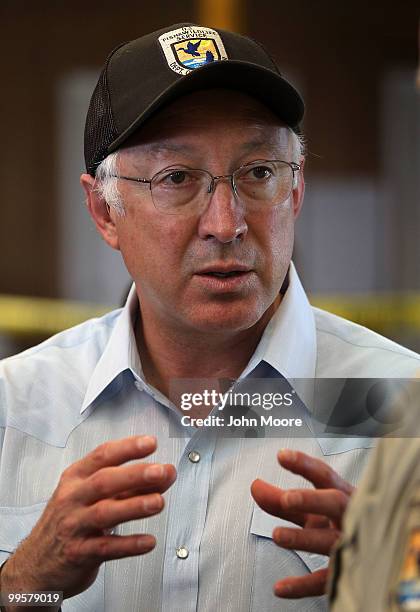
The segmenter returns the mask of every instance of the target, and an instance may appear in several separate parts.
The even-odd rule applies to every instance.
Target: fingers
[[[74,463],[65,472],[69,476],[85,478],[91,475],[101,468],[120,465],[129,461],[146,457],[155,451],[157,446],[156,438],[152,436],[134,436],[126,438],[107,442],[99,446],[79,461]]]
[[[93,505],[79,511],[74,517],[74,521],[80,526],[79,533],[83,533],[112,528],[121,523],[154,515],[160,512],[164,506],[164,500],[161,494],[157,493],[138,496],[123,500],[116,500],[112,499],[102,500]]]
[[[278,461],[283,467],[294,473],[302,476],[311,482],[317,489],[332,488],[339,489],[348,495],[352,494],[354,487],[343,479],[328,465],[321,460],[310,456],[302,452],[286,449],[282,449],[278,454]]]
[[[141,519],[159,513],[165,505],[161,494],[176,480],[175,466],[132,461],[145,458],[156,450],[156,438],[148,436],[135,436],[121,440],[104,443],[64,471],[56,488],[40,518],[31,532],[14,554],[21,572],[25,575],[25,569],[35,564],[37,568],[35,585],[47,585],[52,590],[62,590],[67,598],[84,590],[95,580],[100,564],[105,561],[147,553],[155,547],[156,539],[150,535],[117,536],[109,534],[109,529],[120,523],[135,519]],[[117,499],[120,494],[123,498]]]
[[[113,496],[114,499],[120,500],[129,498],[150,493],[157,492],[162,493],[169,488],[169,487],[176,479],[176,473],[174,478],[167,487],[165,482],[165,487],[161,488],[155,485],[151,484],[146,486],[146,484],[140,488],[128,489]]]
[[[301,526],[309,526],[308,521],[310,521],[310,525],[319,527],[322,525],[327,526],[328,519],[334,521],[337,525],[341,525],[342,516],[347,506],[349,498],[344,492],[336,489],[324,490],[314,489],[284,490],[259,479],[253,482],[251,486],[251,494],[260,507],[268,513],[293,522]],[[320,515],[320,521],[308,516],[310,514]]]
[[[328,555],[340,534],[341,520],[354,488],[342,478],[323,461],[309,456],[304,453],[285,449],[278,453],[279,463],[288,470],[303,477],[314,485],[316,490],[306,489],[284,490],[258,479],[253,482],[251,488],[252,496],[260,507],[270,514],[283,518],[303,527],[303,529],[285,528],[276,528],[273,532],[273,539],[278,545],[288,549],[301,550],[319,554]],[[325,593],[328,570],[322,569],[304,576],[286,578],[276,583],[274,591],[278,597],[289,598],[298,598],[323,595]]]
[[[285,528],[279,527],[273,530],[273,540],[280,546],[287,549],[311,552],[323,555],[329,555],[332,548],[340,535],[340,531],[335,529],[325,529],[307,528],[303,529]]]
[[[328,569],[326,568],[312,573],[297,577],[289,577],[278,582],[274,586],[274,592],[276,596],[290,599],[314,596],[319,596],[325,594],[327,579]]]
[[[288,509],[292,512],[301,513],[307,513],[325,516],[334,522],[337,526],[341,526],[342,517],[346,509],[349,499],[348,495],[341,491],[336,489],[325,489],[321,490],[317,489],[301,489],[299,490],[288,490],[282,493],[282,507]]]
[[[251,493],[255,501],[262,509],[268,513],[290,521],[300,526],[304,526],[306,518],[304,513],[287,508],[284,503],[284,499],[285,491],[260,479],[256,479],[251,486]]]
[[[318,528],[323,529],[332,527],[331,526],[331,521],[326,517],[317,515],[313,514],[315,515],[308,515],[307,519],[304,526],[306,528]]]
[[[111,535],[72,541],[67,546],[66,554],[68,559],[75,565],[98,565],[105,561],[144,554],[153,550],[156,544],[156,540],[153,535],[143,534],[141,535],[121,536]]]
[[[155,491],[164,492],[174,481],[176,477],[176,471],[173,465],[167,464],[144,464],[140,463],[126,466],[104,468],[97,471],[84,481],[78,489],[77,494],[83,502],[89,504],[104,498],[113,497],[128,490],[134,490],[144,493],[150,491]]]

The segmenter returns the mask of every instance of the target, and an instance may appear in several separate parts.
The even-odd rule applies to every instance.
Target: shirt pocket
[[[27,537],[40,517],[46,505],[46,501],[29,506],[19,507],[0,507],[0,564],[4,563],[13,552],[19,545],[23,539]],[[99,570],[98,575],[94,583],[85,591],[74,597],[65,600],[62,605],[62,612],[104,612],[105,607],[104,600],[104,564],[102,564]]]
[[[280,518],[269,515],[256,506],[253,511],[250,532],[256,538],[255,545],[255,556],[251,602],[251,610],[257,612],[268,612],[280,610],[302,612],[319,612],[327,610],[327,596],[294,600],[280,599],[273,595],[273,586],[276,581],[285,577],[302,575],[327,567],[330,558],[326,556],[302,551],[286,550],[276,545],[272,539],[273,528],[280,526],[289,527],[297,527],[292,523]]]

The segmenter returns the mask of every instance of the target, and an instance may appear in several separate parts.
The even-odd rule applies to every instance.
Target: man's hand
[[[273,540],[281,547],[328,555],[340,534],[342,517],[354,488],[322,461],[311,457],[302,452],[285,449],[278,452],[278,460],[282,467],[309,480],[316,489],[283,490],[258,479],[252,483],[251,492],[258,505],[266,512],[297,524],[300,528],[276,528],[273,532]],[[283,579],[274,585],[274,592],[278,597],[298,598],[325,594],[328,569],[322,569],[313,573],[302,576]]]
[[[95,581],[100,565],[104,561],[143,554],[152,550],[156,543],[154,536],[142,534],[126,536],[111,535],[110,530],[120,523],[157,514],[164,508],[162,493],[175,481],[176,473],[174,466],[167,464],[135,463],[125,464],[130,461],[146,457],[156,450],[156,438],[147,436],[136,436],[102,444],[82,459],[71,465],[63,472],[58,485],[37,524],[5,565],[1,576],[3,591],[64,591],[64,597],[71,597],[85,590]]]

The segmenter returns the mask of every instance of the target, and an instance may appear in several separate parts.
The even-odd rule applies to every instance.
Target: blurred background
[[[308,147],[305,203],[298,225],[294,259],[312,302],[370,327],[414,349],[420,350],[420,92],[416,85],[418,56],[419,0],[385,1],[271,0],[239,2],[235,0],[113,1],[1,0],[0,7],[0,39],[2,147],[0,169],[1,180],[0,335],[0,356],[10,355],[72,324],[120,305],[130,281],[118,255],[100,241],[86,212],[78,177],[83,169],[83,128],[88,102],[102,65],[111,49],[121,42],[173,23],[191,21],[203,25],[237,30],[264,43],[288,79],[302,92],[307,108],[303,127]]]

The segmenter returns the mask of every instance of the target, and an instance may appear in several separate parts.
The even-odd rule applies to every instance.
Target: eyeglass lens
[[[198,211],[208,203],[209,195],[216,187],[218,180],[230,180],[230,176],[217,178],[214,179],[210,173],[204,170],[179,167],[166,169],[154,176],[151,185],[152,197],[156,207],[161,210],[173,214],[187,212]],[[248,209],[252,209],[281,204],[288,198],[292,190],[293,182],[293,170],[286,162],[276,161],[258,161],[238,168],[233,174],[233,183],[238,198]]]

